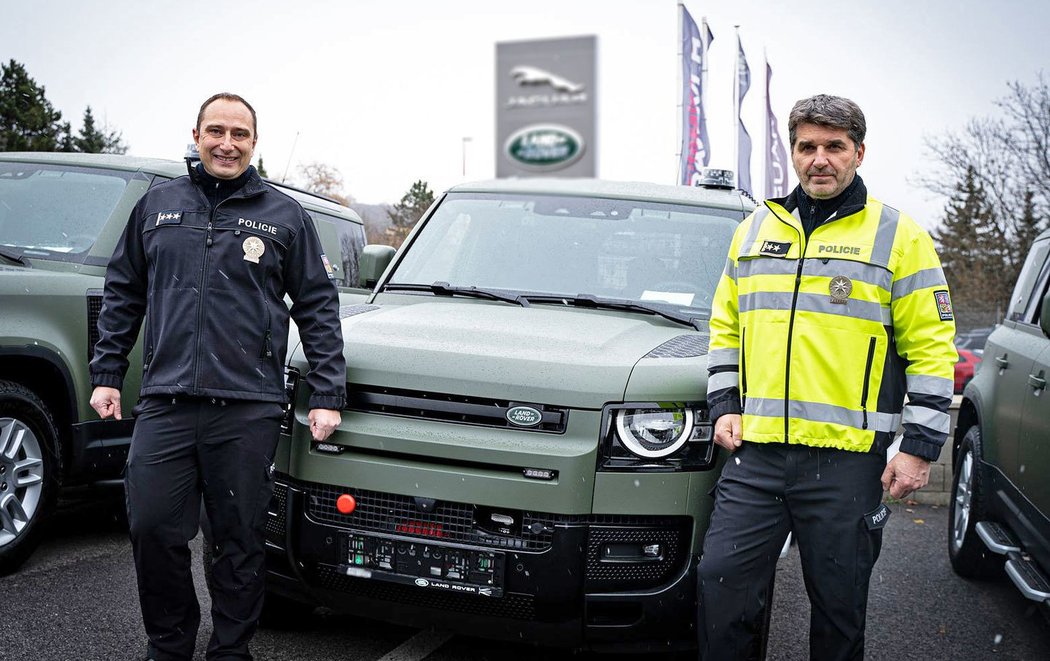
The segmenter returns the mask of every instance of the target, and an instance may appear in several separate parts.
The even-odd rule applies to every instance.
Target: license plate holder
[[[415,586],[424,589],[494,598],[502,597],[505,560],[504,552],[438,543],[421,540],[349,532],[341,535],[342,557],[338,569],[348,576]]]

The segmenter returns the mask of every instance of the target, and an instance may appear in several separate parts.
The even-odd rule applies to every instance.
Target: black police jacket
[[[290,316],[295,319],[311,369],[307,377],[311,408],[342,409],[346,379],[337,290],[328,273],[313,223],[298,202],[262,181],[253,167],[246,185],[212,209],[200,187],[186,175],[150,188],[134,209],[109,264],[99,325],[100,336],[90,367],[92,385],[121,388],[128,365],[127,357],[144,319],[142,395],[185,395],[261,401],[285,402],[284,365]],[[292,301],[291,309],[285,303],[286,293]]]

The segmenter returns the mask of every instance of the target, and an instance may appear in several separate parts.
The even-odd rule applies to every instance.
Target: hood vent
[[[644,358],[690,358],[697,357],[707,354],[709,349],[709,339],[707,335],[693,334],[686,334],[675,337],[660,345],[647,354]]]

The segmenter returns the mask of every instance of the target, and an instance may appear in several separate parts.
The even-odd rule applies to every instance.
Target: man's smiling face
[[[235,179],[245,172],[250,164],[257,138],[251,113],[245,105],[239,102],[222,99],[217,99],[207,106],[199,126],[193,130],[193,138],[199,152],[204,169],[214,177],[222,179]]]

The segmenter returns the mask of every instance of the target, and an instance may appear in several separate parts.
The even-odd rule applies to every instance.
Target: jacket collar
[[[838,210],[833,214],[832,219],[845,217],[861,211],[866,206],[867,198],[867,189],[860,175],[855,174],[855,187],[851,183],[852,190],[842,203]],[[787,196],[779,198],[771,198],[767,201],[778,204],[789,212],[794,212],[799,206],[799,196],[804,194],[799,184]]]
[[[235,180],[220,180],[206,173],[200,163],[186,157],[188,175],[191,181],[195,186],[203,191],[208,183],[215,182],[222,184],[229,182],[229,186],[233,189],[227,197],[251,197],[266,191],[264,183],[255,167],[250,165],[244,173]]]

